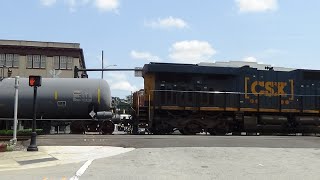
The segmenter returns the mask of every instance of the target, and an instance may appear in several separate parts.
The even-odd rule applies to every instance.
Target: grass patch
[[[32,132],[32,129],[24,129],[22,130],[18,130],[17,132],[17,136],[31,136]],[[0,136],[13,136],[13,130],[0,130]],[[37,136],[38,135],[42,135],[44,134],[43,129],[36,129]]]

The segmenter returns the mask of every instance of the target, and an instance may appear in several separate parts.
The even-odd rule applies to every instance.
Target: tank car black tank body
[[[45,124],[49,127],[48,122],[73,120],[82,121],[75,126],[71,130],[84,132],[87,123],[92,122],[92,116],[90,116],[90,111],[95,113],[91,115],[96,115],[96,113],[101,111],[110,112],[111,106],[111,94],[109,86],[105,80],[95,79],[87,79],[83,78],[79,79],[67,78],[42,78],[42,87],[38,87],[37,106],[37,110],[38,128],[42,128],[40,124]],[[5,78],[0,81],[0,116],[1,120],[12,120],[13,115],[14,95],[14,78]],[[19,92],[18,115],[18,120],[31,120],[33,116],[32,113],[33,88],[29,86],[27,78],[19,78]]]

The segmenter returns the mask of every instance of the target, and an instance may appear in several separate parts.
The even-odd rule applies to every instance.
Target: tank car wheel
[[[70,134],[84,134],[85,130],[84,125],[83,127],[83,122],[81,121],[73,121],[72,123],[71,121],[70,128]]]
[[[103,122],[102,121],[100,132],[104,135],[111,135],[113,133],[115,126],[111,121],[107,120]]]
[[[49,121],[41,121],[40,123],[40,127],[42,127],[44,135],[45,134],[50,134],[51,126],[51,122]]]

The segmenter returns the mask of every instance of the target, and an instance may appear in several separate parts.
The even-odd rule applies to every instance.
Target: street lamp
[[[109,67],[114,67],[118,65],[114,64],[113,65],[109,65],[102,68],[105,69]],[[102,78],[101,76],[102,80],[104,76],[104,71],[102,71]]]

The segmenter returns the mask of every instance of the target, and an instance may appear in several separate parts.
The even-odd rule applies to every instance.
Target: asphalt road
[[[202,135],[192,136],[170,135],[166,136],[150,135],[142,135],[138,136],[130,135],[49,135],[45,136],[38,136],[38,146],[88,146],[97,145],[110,146],[133,147],[138,149],[119,155],[105,158],[94,159],[89,166],[88,161],[79,163],[67,164],[51,167],[24,170],[0,172],[0,179],[7,179],[11,180],[16,179],[68,179],[74,176],[83,166],[87,167],[84,172],[79,178],[80,180],[103,179],[217,179],[318,179],[320,176],[320,137],[304,136],[208,136]]]
[[[255,147],[278,148],[320,148],[320,137],[312,136],[214,136],[198,135],[194,136],[172,135],[46,135],[42,136],[38,136],[37,141],[38,145],[43,146],[118,146],[123,147],[146,148],[180,147]]]

